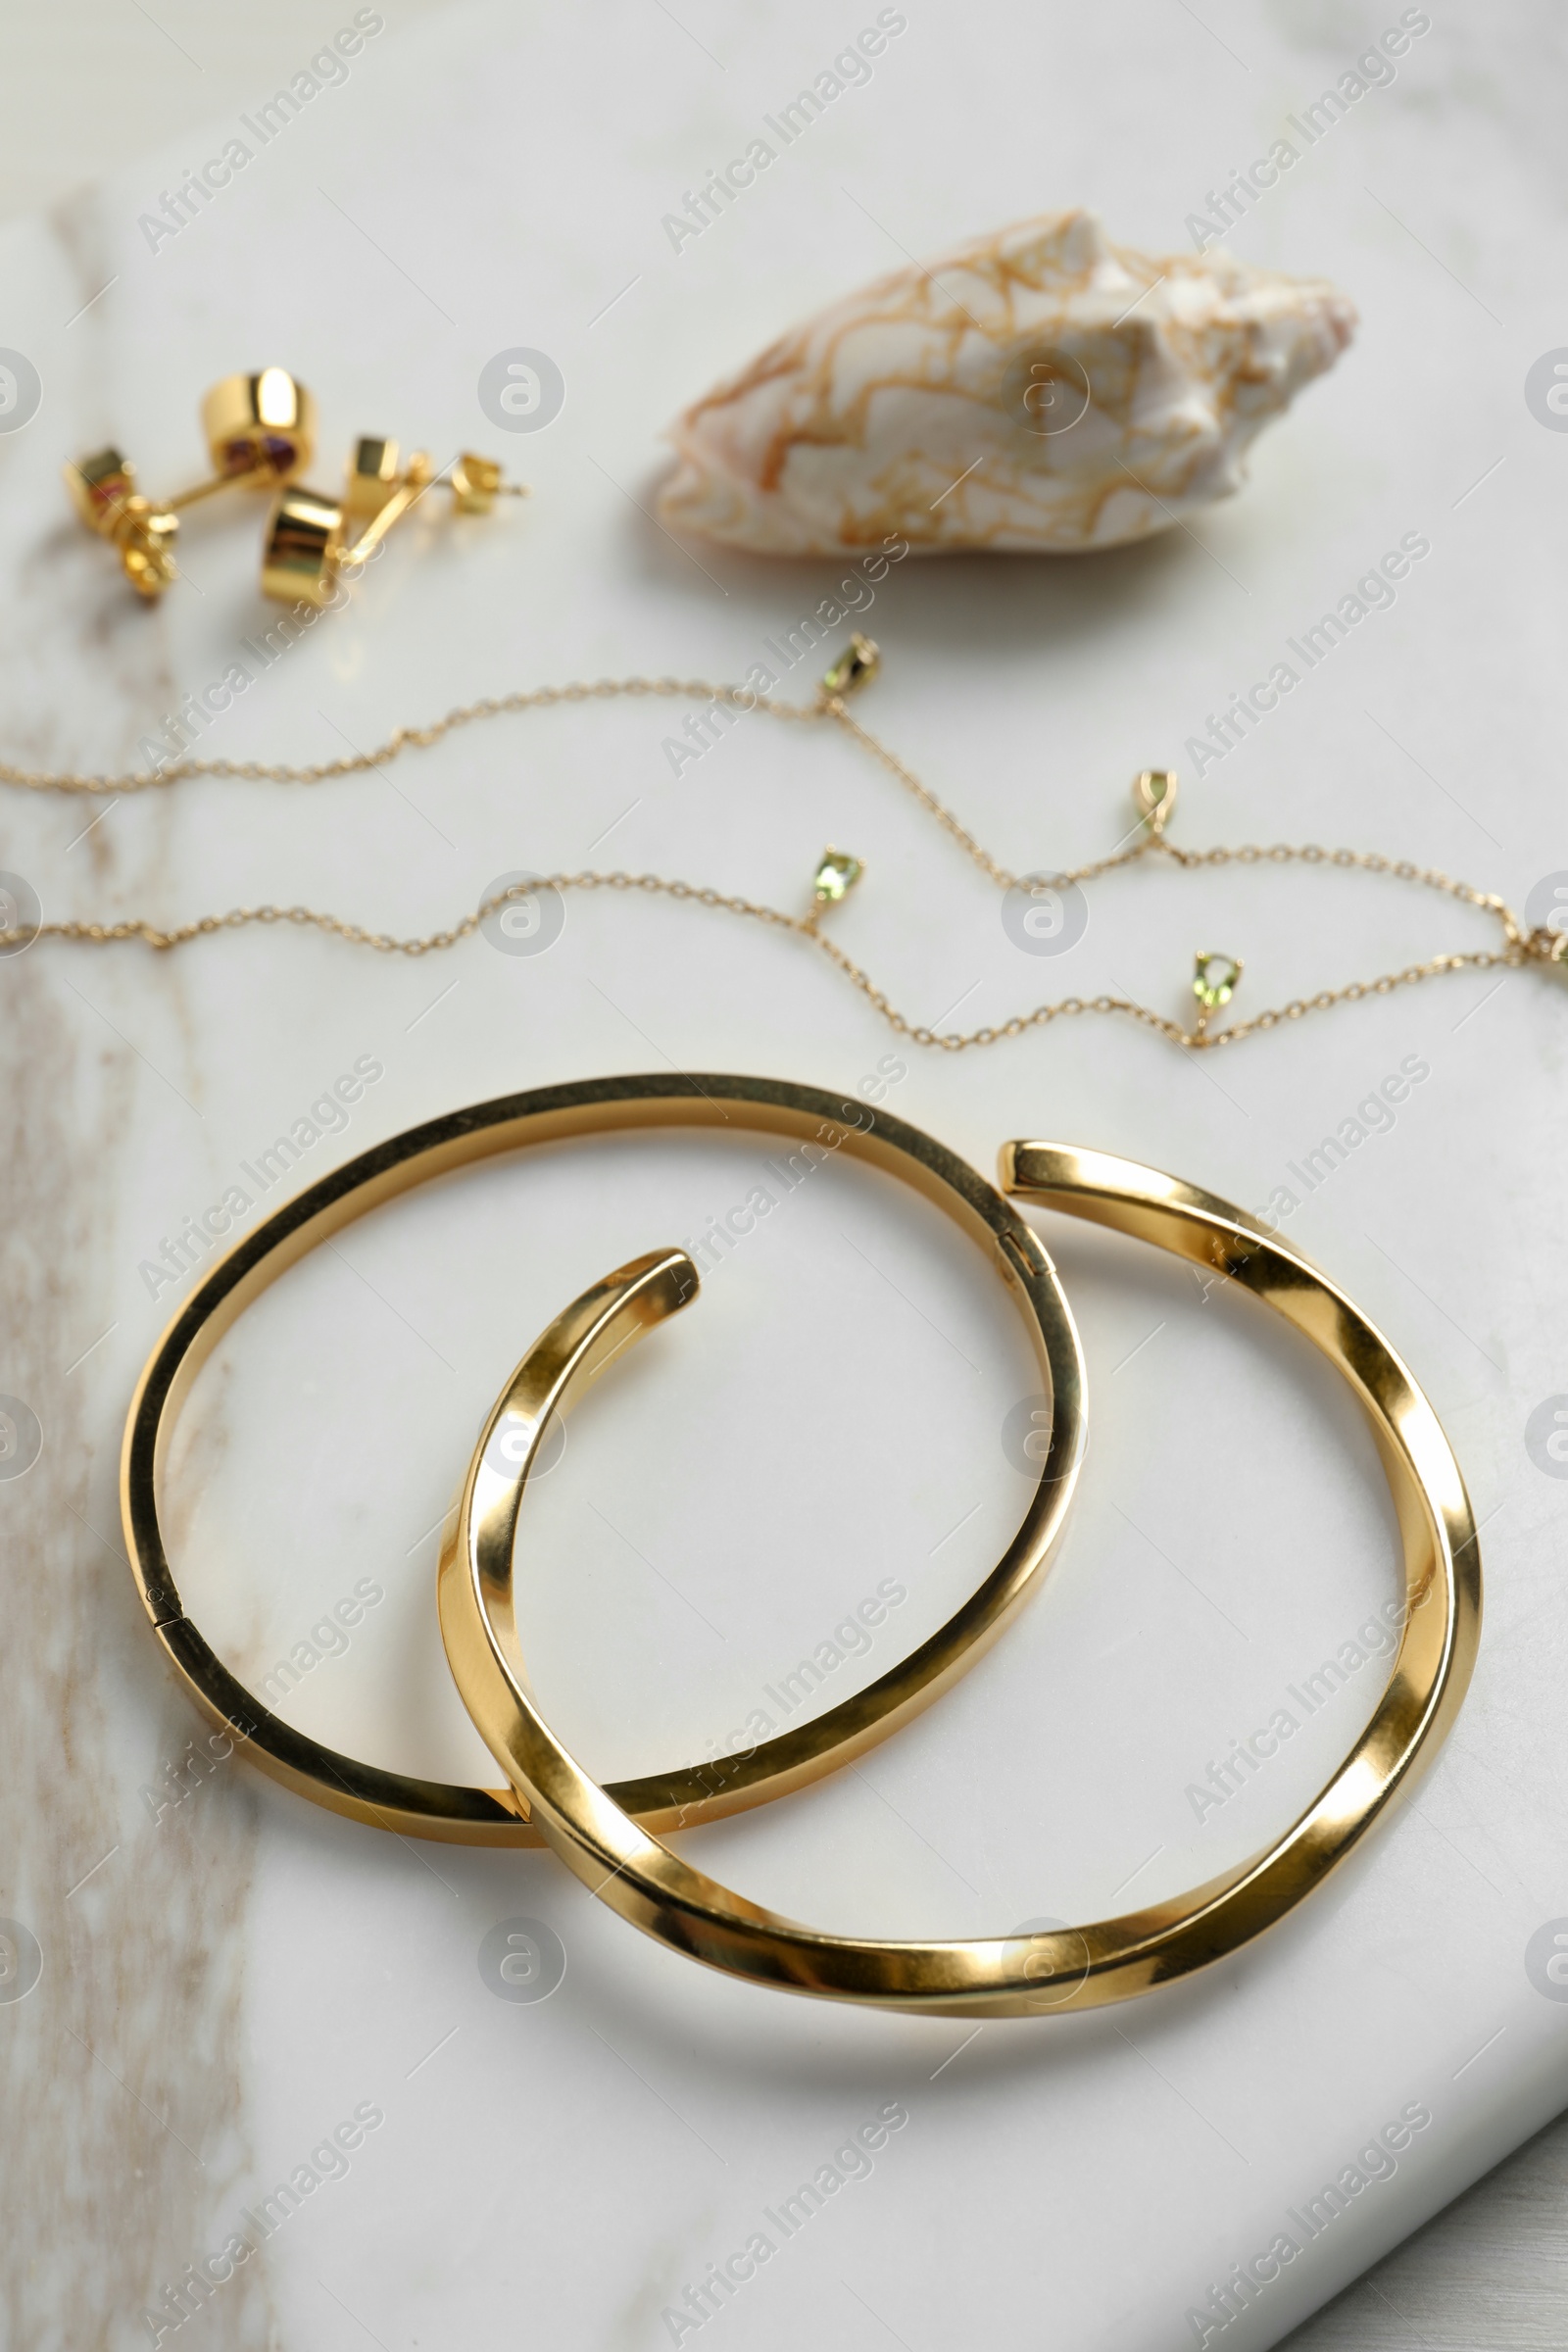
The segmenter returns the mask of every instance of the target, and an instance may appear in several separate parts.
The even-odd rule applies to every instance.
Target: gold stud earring
[[[63,468],[64,477],[76,514],[85,526],[117,547],[123,571],[138,595],[150,601],[157,599],[178,574],[172,551],[178,528],[178,516],[168,508],[158,506],[136,491],[134,466],[112,445]]]
[[[262,563],[262,593],[276,601],[324,607],[333,601],[338,580],[363,568],[396,523],[429,490],[443,488],[451,494],[457,514],[490,514],[499,496],[527,496],[528,485],[504,480],[499,463],[467,452],[460,456],[446,473],[438,476],[426,452],[414,452],[403,466],[396,440],[365,436],[355,444],[341,500],[292,483],[277,498],[268,531]]]
[[[178,574],[173,555],[181,511],[230,488],[272,489],[306,467],[315,450],[317,407],[311,394],[282,368],[269,368],[255,374],[230,375],[212,388],[202,405],[202,424],[214,469],[213,475],[170,499],[156,502],[137,491],[134,466],[118,448],[108,447],[63,469],[74,510],[86,527],[115,546],[129,582],[145,600],[156,600]]]

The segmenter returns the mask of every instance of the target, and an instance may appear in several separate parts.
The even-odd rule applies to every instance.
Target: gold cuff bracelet
[[[236,1317],[291,1264],[377,1204],[484,1156],[577,1136],[662,1125],[808,1137],[827,1152],[843,1150],[911,1184],[978,1241],[1018,1303],[1052,1401],[1050,1438],[1023,1519],[1004,1557],[957,1611],[906,1660],[812,1720],[744,1752],[616,1785],[611,1793],[624,1813],[665,1828],[734,1813],[807,1783],[869,1748],[938,1695],[992,1642],[1042,1576],[1066,1515],[1084,1447],[1083,1363],[1071,1315],[1047,1251],[1018,1212],[962,1159],[915,1128],[859,1100],[767,1078],[653,1074],[553,1086],[466,1107],[394,1137],[314,1183],[247,1235],[213,1268],[164,1334],[141,1376],[127,1422],[122,1460],[122,1506],[127,1548],[139,1591],[166,1654],[203,1708],[274,1779],[330,1809],[400,1833],[477,1844],[537,1845],[544,1840],[513,1788],[485,1789],[419,1779],[366,1764],[328,1748],[276,1717],[222,1664],[185,1612],[165,1551],[158,1490],[167,1441],[197,1370]]]
[[[1226,1277],[1285,1317],[1342,1372],[1367,1414],[1396,1504],[1404,1557],[1403,1632],[1389,1683],[1364,1733],[1310,1807],[1266,1849],[1190,1892],[1122,1917],[1047,1933],[925,1943],[858,1939],[817,1933],[727,1891],[640,1827],[612,1791],[598,1787],[555,1738],[529,1694],[514,1618],[514,1557],[520,1494],[554,1409],[606,1360],[695,1293],[695,1268],[678,1250],[643,1258],[585,1295],[548,1329],[517,1370],[483,1430],[443,1554],[439,1585],[443,1636],[456,1680],[475,1724],[553,1848],[593,1893],[648,1935],[722,1972],[796,1992],[926,2014],[990,2017],[1097,2006],[1131,1997],[1233,1953],[1296,1906],[1352,1847],[1446,1735],[1463,1697],[1480,1637],[1481,1578],[1475,1527],[1459,1469],[1430,1403],[1381,1334],[1324,1275],[1250,1216],[1203,1191],[1131,1162],[1043,1143],[1015,1142],[1002,1152],[1003,1188],[1031,1201],[1129,1233]]]

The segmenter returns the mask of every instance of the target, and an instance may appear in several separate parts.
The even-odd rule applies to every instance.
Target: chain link
[[[910,1021],[820,926],[821,907],[798,916],[737,895],[657,875],[588,870],[540,878],[559,892],[607,889],[660,895],[734,913],[797,935],[816,947],[896,1032],[915,1044],[954,1053],[992,1044],[1065,1017],[1112,1012],[1149,1026],[1180,1048],[1211,1050],[1341,1004],[1464,969],[1514,968],[1533,962],[1568,967],[1568,934],[1527,928],[1502,899],[1441,872],[1374,853],[1325,849],[1313,844],[1186,850],[1166,839],[1162,820],[1141,823],[1125,843],[1098,860],[1051,876],[1057,886],[1084,883],[1151,857],[1163,857],[1182,868],[1296,863],[1360,869],[1441,892],[1497,918],[1506,942],[1501,949],[1447,953],[1372,980],[1351,982],[1223,1027],[1190,1030],[1124,996],[1068,997],[969,1032],[940,1032]],[[999,862],[897,755],[853,717],[841,696],[822,689],[811,704],[785,703],[728,684],[642,676],[546,687],[461,706],[426,727],[399,727],[380,746],[321,762],[296,765],[187,759],[119,776],[25,769],[0,761],[0,783],[30,791],[118,797],[201,776],[309,785],[383,766],[409,749],[427,749],[463,727],[498,714],[601,699],[659,696],[801,721],[828,720],[875,759],[1001,890],[1021,888],[1023,879]],[[486,917],[541,887],[539,881],[512,885],[447,929],[406,938],[372,930],[305,906],[243,906],[168,929],[141,918],[106,923],[72,920],[42,923],[36,935],[104,945],[135,938],[162,951],[219,931],[280,923],[318,930],[385,955],[421,956],[453,946],[478,931]]]
[[[407,750],[430,748],[454,731],[487,717],[563,704],[622,697],[661,697],[725,705],[743,712],[758,708],[783,718],[809,719],[825,715],[826,702],[805,705],[784,704],[734,686],[666,677],[635,677],[551,686],[460,706],[425,727],[399,727],[379,746],[317,763],[293,764],[182,758],[153,769],[133,770],[115,776],[67,770],[30,770],[0,760],[0,784],[36,792],[121,797],[202,776],[283,783],[311,784],[382,767]]]
[[[926,809],[970,858],[1003,891],[1017,887],[1019,878],[995,860],[936,796],[878,739],[857,722],[839,697],[826,697],[818,708],[835,720],[850,737],[869,753]]]

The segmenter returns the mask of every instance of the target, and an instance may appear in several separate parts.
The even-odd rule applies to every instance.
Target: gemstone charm
[[[829,698],[842,698],[874,679],[880,666],[880,654],[878,646],[862,633],[858,631],[852,635],[849,647],[837,658],[821,679],[821,691]]]
[[[1205,1015],[1226,1005],[1230,1001],[1242,975],[1243,963],[1239,958],[1204,951],[1197,953],[1192,992]]]
[[[1171,770],[1143,770],[1134,780],[1134,797],[1144,822],[1155,833],[1160,832],[1175,808],[1178,787],[1178,774]]]
[[[829,846],[824,851],[813,875],[813,891],[816,904],[820,906],[839,904],[860,878],[863,871],[862,863],[857,857]]]

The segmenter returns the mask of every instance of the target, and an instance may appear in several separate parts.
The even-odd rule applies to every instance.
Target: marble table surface
[[[1250,1042],[1198,1064],[1131,1025],[1084,1021],[956,1058],[903,1046],[825,962],[721,912],[620,895],[575,896],[547,953],[499,954],[486,938],[420,961],[274,927],[156,956],[44,941],[1,971],[10,1143],[4,1391],[33,1414],[41,1452],[2,1481],[7,2342],[447,2345],[507,2327],[584,2352],[691,2339],[918,2351],[1004,2331],[1027,2342],[1135,2352],[1199,2340],[1187,2316],[1405,2105],[1431,2110],[1393,2176],[1353,2203],[1221,2334],[1225,2347],[1553,2341],[1556,2270],[1513,2220],[1531,2180],[1554,2189],[1559,2130],[1352,2287],[1391,2249],[1568,2102],[1568,2016],[1527,1955],[1568,1914],[1559,1564],[1568,1490],[1531,1444],[1532,1416],[1568,1388],[1561,987],[1535,973],[1455,977]],[[187,1279],[144,1272],[278,1137],[293,1135],[303,1174],[463,1100],[600,1070],[739,1067],[880,1088],[902,1113],[988,1167],[1006,1137],[1032,1132],[1096,1145],[1180,1171],[1251,1207],[1403,1063],[1427,1076],[1304,1201],[1290,1231],[1388,1331],[1434,1397],[1484,1525],[1488,1623],[1458,1731],[1413,1801],[1298,1918],[1237,1962],[1143,2007],[978,2033],[772,2001],[637,1939],[543,1857],[407,1842],[308,1807],[223,1756],[158,1660],[122,1556],[118,1441],[135,1377]],[[591,20],[495,3],[386,21],[235,180],[156,251],[141,224],[289,74],[275,56],[253,89],[172,120],[165,148],[0,231],[1,341],[35,365],[38,414],[0,441],[3,756],[32,766],[118,770],[236,662],[252,683],[211,721],[207,748],[236,760],[335,758],[453,705],[526,686],[634,673],[738,677],[836,586],[838,568],[769,564],[666,539],[647,515],[683,402],[794,318],[858,280],[1047,206],[1083,202],[1135,244],[1179,250],[1221,176],[1349,68],[1385,24],[1136,0],[1109,22],[993,7],[909,9],[875,72],[711,231],[677,253],[660,221],[685,189],[841,50],[861,18],[822,0],[743,15],[614,2]],[[1260,446],[1244,491],[1186,531],[1093,562],[902,565],[876,588],[868,719],[1014,868],[1075,864],[1126,825],[1126,779],[1145,764],[1187,768],[1183,837],[1386,848],[1500,891],[1515,905],[1568,867],[1558,773],[1560,535],[1552,528],[1568,444],[1524,386],[1567,339],[1558,293],[1560,35],[1541,8],[1434,16],[1391,82],[1372,88],[1230,237],[1245,257],[1344,285],[1363,315],[1342,365]],[[1083,1326],[1096,1438],[1070,1538],[1047,1592],[1005,1642],[921,1722],[849,1772],[685,1850],[760,1899],[829,1927],[941,1935],[1158,1896],[1224,1867],[1284,1825],[1349,1740],[1374,1698],[1355,1685],[1269,1777],[1199,1822],[1187,1791],[1393,1589],[1377,1464],[1344,1396],[1226,1298],[1159,1259],[1042,1219]],[[1492,941],[1478,914],[1365,877],[1295,871],[1136,877],[1101,894],[1069,957],[1029,958],[998,920],[996,896],[850,744],[758,721],[672,772],[678,711],[648,701],[496,720],[350,779],[308,788],[209,781],[105,805],[7,793],[0,859],[54,916],[176,920],[269,900],[393,930],[433,929],[475,906],[498,875],[585,863],[797,904],[824,840],[867,861],[838,931],[914,1019],[966,1024],[1066,991],[1178,1007],[1198,944],[1235,949],[1258,1004]],[[839,1168],[720,1267],[700,1305],[577,1419],[539,1500],[531,1661],[552,1709],[606,1777],[709,1743],[884,1579],[905,1589],[897,1638],[928,1631],[986,1569],[1020,1492],[1002,1434],[1030,1384],[1004,1309],[961,1248],[881,1182]],[[434,1530],[486,1404],[525,1340],[577,1289],[634,1251],[695,1233],[754,1180],[745,1139],[600,1147],[500,1165],[378,1214],[244,1318],[198,1385],[167,1469],[172,1550],[191,1606],[238,1673],[310,1657],[280,1710],[317,1735],[405,1769],[488,1778],[449,1681],[431,1609]],[[172,483],[194,469],[201,390],[267,361],[293,368],[323,408],[323,482],[350,435],[386,430],[445,455],[499,445],[479,378],[498,354],[548,353],[566,400],[547,430],[507,438],[526,504],[462,531],[420,522],[339,612],[266,662],[255,515],[190,524],[182,580],[141,610],[67,515],[65,458],[114,438]],[[1391,608],[1377,612],[1257,734],[1195,776],[1186,746],[1405,533],[1431,543]],[[663,2317],[885,2108],[908,2119],[699,2331]],[[506,1997],[496,1936],[542,1925],[565,1973],[547,1999]],[[176,2328],[180,2279],[255,2246]],[[1483,2324],[1462,2300],[1485,2259],[1505,2278]],[[352,18],[302,24],[297,70]]]

